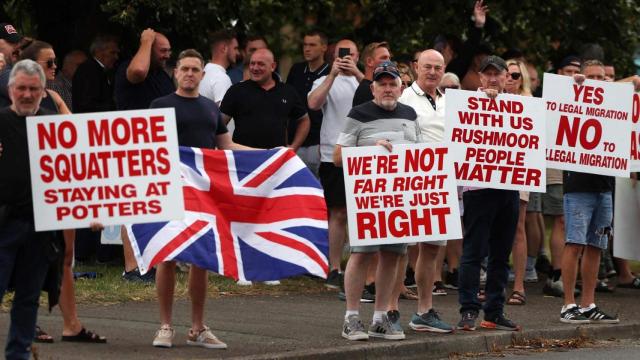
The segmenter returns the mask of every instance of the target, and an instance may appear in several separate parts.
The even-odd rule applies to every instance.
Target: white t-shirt
[[[333,162],[333,154],[337,139],[340,133],[344,128],[347,120],[347,116],[352,107],[352,103],[355,92],[359,84],[355,76],[350,76],[338,75],[335,79],[330,90],[327,95],[326,101],[322,107],[323,117],[320,133],[320,158],[321,162]],[[314,81],[311,92],[317,88],[327,77],[323,76]]]
[[[424,142],[442,142],[444,137],[445,115],[445,97],[436,90],[440,96],[437,96],[435,100],[436,108],[435,110],[423,90],[422,90],[415,81],[411,86],[406,88],[403,92],[398,101],[413,108],[416,112],[418,116],[417,121],[419,129],[421,133],[421,140]]]
[[[232,84],[232,83],[224,68],[220,64],[207,63],[204,69],[205,73],[204,77],[200,83],[199,88],[199,93],[217,103],[221,102],[226,92]]]

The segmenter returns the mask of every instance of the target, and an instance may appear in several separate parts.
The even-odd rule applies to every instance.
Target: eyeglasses
[[[48,68],[52,68],[56,65],[57,59],[53,58],[55,59],[51,59],[44,61],[37,61],[40,63],[44,63],[47,67]]]
[[[520,78],[522,74],[518,72],[512,72],[514,73],[509,73],[509,76],[512,78],[510,79],[516,80],[520,79]]]

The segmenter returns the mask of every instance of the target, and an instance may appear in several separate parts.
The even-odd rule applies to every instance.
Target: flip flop
[[[511,295],[507,301],[507,305],[515,305],[519,306],[527,304],[526,303],[526,296],[522,292],[516,291],[514,290],[511,294]]]
[[[36,324],[34,342],[39,343],[54,343],[54,338],[50,335],[44,331],[37,325]]]
[[[61,339],[62,341],[73,342],[96,343],[106,343],[107,339],[103,336],[99,336],[97,333],[87,330],[83,327],[79,333],[75,335],[69,336],[64,334]]]
[[[401,292],[399,297],[400,299],[413,300],[418,300],[418,297],[416,293],[412,290],[408,288],[405,289],[405,290]]]

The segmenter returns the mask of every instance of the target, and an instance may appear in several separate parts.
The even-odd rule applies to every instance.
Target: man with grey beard
[[[367,340],[370,336],[393,340],[403,340],[405,335],[399,321],[400,315],[395,307],[391,308],[392,295],[396,277],[397,263],[400,257],[406,253],[407,244],[392,244],[373,246],[351,246],[351,254],[346,267],[344,283],[347,304],[342,333],[343,337],[349,340]],[[401,92],[401,81],[397,67],[391,61],[385,61],[375,67],[371,89],[374,99],[352,108],[347,117],[346,125],[338,137],[333,156],[335,167],[342,167],[342,148],[350,146],[365,146],[380,145],[391,151],[393,144],[416,143],[418,132],[416,125],[416,112],[410,107],[398,102]],[[373,321],[366,332],[359,316],[360,299],[365,283],[367,270],[371,261],[376,253],[380,253],[375,282],[376,288]]]

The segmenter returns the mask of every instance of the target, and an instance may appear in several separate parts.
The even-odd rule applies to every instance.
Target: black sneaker
[[[582,315],[588,319],[590,323],[597,323],[614,324],[619,323],[619,319],[617,315],[614,317],[607,314],[602,311],[596,306],[596,307],[590,309],[582,312]]]
[[[332,270],[328,275],[325,283],[325,287],[332,289],[341,289],[343,285],[344,277],[343,273],[340,273],[339,270]]]
[[[560,322],[564,323],[573,324],[586,324],[591,322],[580,310],[578,306],[574,306],[567,309],[560,314]]]
[[[417,286],[416,282],[415,281],[415,275],[413,270],[409,267],[407,267],[404,283],[405,287],[410,288],[416,288]]]
[[[551,263],[549,259],[546,255],[540,255],[536,258],[535,269],[536,271],[541,274],[547,274],[551,272],[552,271],[552,267]]]
[[[155,268],[150,269],[148,272],[142,275],[137,267],[133,270],[129,271],[123,271],[122,278],[127,281],[134,282],[140,282],[149,284],[151,283],[155,283],[155,272],[156,274]]]
[[[458,269],[454,269],[453,272],[446,272],[445,279],[446,282],[444,286],[449,289],[457,290],[458,288]]]
[[[362,303],[371,303],[375,302],[375,294],[372,294],[365,286],[365,288],[362,293],[360,301]]]
[[[476,325],[475,323],[478,316],[478,313],[473,311],[466,311],[461,315],[461,319],[458,323],[456,328],[459,330],[472,331],[476,330]]]
[[[502,330],[513,331],[520,331],[521,327],[508,318],[506,318],[504,314],[500,313],[500,314],[490,317],[485,316],[485,319],[481,323],[481,327],[488,329]]]

